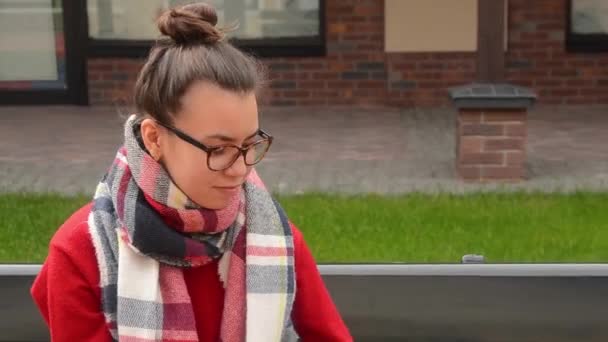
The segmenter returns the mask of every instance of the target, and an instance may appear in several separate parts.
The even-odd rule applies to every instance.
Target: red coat
[[[52,341],[111,341],[111,336],[105,322],[101,307],[101,293],[98,267],[93,245],[88,231],[87,218],[91,209],[90,203],[72,215],[59,229],[51,241],[47,258],[31,289],[31,293],[49,328]],[[323,283],[313,258],[299,230],[293,226],[295,248],[296,294],[292,317],[296,330],[303,341],[353,341],[331,299]],[[219,279],[217,261],[201,267],[186,269],[184,275],[193,306],[199,340],[203,342],[218,342],[224,298],[224,290]]]

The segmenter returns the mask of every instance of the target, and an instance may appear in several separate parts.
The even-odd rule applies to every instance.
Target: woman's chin
[[[207,196],[199,201],[194,201],[199,205],[204,208],[214,210],[220,210],[224,209],[230,205],[235,199],[238,195],[241,189],[233,190],[227,190],[215,188],[210,192],[213,196]]]

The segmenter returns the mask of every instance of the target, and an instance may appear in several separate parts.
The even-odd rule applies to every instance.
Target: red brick
[[[289,81],[294,80],[298,77],[298,74],[295,72],[284,72],[280,73],[280,78],[281,80],[285,80]]]
[[[302,80],[304,81],[298,80],[297,84],[297,88],[307,89],[311,89],[315,90],[318,89],[322,89],[326,87],[326,83],[327,82],[315,80],[317,81]]]
[[[459,156],[459,163],[462,165],[504,165],[504,153],[490,152],[482,152],[480,153],[464,153]]]
[[[479,137],[464,136],[460,138],[459,143],[459,154],[474,153],[479,153],[483,151],[484,139],[485,138]]]
[[[270,88],[277,89],[296,89],[296,82],[292,80],[276,80],[270,83]]]
[[[520,86],[532,87],[533,86],[533,82],[532,79],[510,79],[511,82]]]
[[[135,72],[135,73],[139,72],[139,71],[143,65],[143,61],[141,61],[137,59],[116,59],[118,60],[114,60],[114,68],[116,71],[129,72]]]
[[[353,100],[350,98],[340,97],[338,96],[332,100],[332,103],[336,105],[351,105],[353,104]]]
[[[534,82],[535,86],[546,87],[559,87],[563,85],[564,81],[563,80],[555,79],[536,79],[538,80],[534,80]]]
[[[576,87],[593,86],[593,82],[591,80],[579,79],[572,79],[566,81],[566,86],[569,87]]]
[[[362,81],[358,82],[356,86],[357,86],[358,89],[384,89],[385,85],[385,81],[373,80],[365,80],[367,81]]]
[[[523,151],[511,152],[506,152],[505,161],[507,162],[505,162],[507,166],[523,166],[526,160],[526,155],[525,151],[521,150]]]
[[[433,89],[437,88],[444,87],[444,82],[440,80],[436,80],[432,81],[418,81],[417,83],[418,87],[422,88]]]
[[[361,43],[356,45],[357,49],[366,50],[377,50],[383,47],[381,43]]]
[[[310,80],[311,78],[311,73],[309,72],[303,71],[299,71],[297,72],[296,73],[296,78],[298,81],[302,80],[300,81]]]
[[[349,88],[347,89],[341,89],[337,91],[338,95],[338,97],[341,97],[345,99],[348,99],[353,97],[353,90]]]
[[[475,53],[467,52],[437,52],[435,53],[426,53],[427,59],[447,61],[452,61],[462,59],[471,59],[473,62],[475,57]]]
[[[519,124],[509,124],[505,125],[505,136],[512,137],[525,137],[527,134],[527,127],[525,124],[521,123]]]
[[[303,99],[297,99],[297,105],[307,106],[312,105],[326,105],[326,102],[327,100],[323,98],[305,98]]]
[[[572,77],[576,77],[578,76],[578,72],[576,69],[572,69],[564,68],[562,69],[553,69],[551,72],[551,76],[562,77],[568,77],[568,78]]]
[[[94,81],[99,81],[103,79],[104,75],[104,73],[97,72],[93,72],[89,71],[88,74],[88,78],[89,82]]]
[[[462,122],[466,122],[481,123],[482,119],[482,111],[461,110],[458,115],[458,119]]]
[[[590,100],[589,98],[585,97],[570,97],[566,99],[566,103],[570,105],[580,105],[589,104]],[[600,101],[597,103],[608,103],[608,102]]]
[[[112,71],[114,68],[112,64],[108,63],[100,63],[92,61],[89,61],[88,66],[87,65],[88,70],[95,72],[95,71],[106,72]]]
[[[521,40],[534,41],[541,40],[545,40],[549,39],[549,34],[546,32],[540,32],[536,31],[538,32],[521,32]]]
[[[335,15],[343,13],[348,13],[352,12],[354,8],[354,4],[344,1],[346,2],[327,2],[326,5],[326,9],[329,15],[330,13],[334,15]]]
[[[272,99],[270,103],[275,106],[292,106],[296,105],[297,102],[293,100],[277,99]]]
[[[298,71],[299,70],[307,70],[305,71],[314,70],[321,70],[325,68],[326,68],[327,63],[315,62],[302,62],[297,64]]]
[[[90,82],[91,87],[94,89],[100,89],[107,90],[114,89],[116,86],[116,82],[103,80],[104,81],[94,81]]]
[[[512,180],[516,181],[518,180],[522,180],[524,176],[524,167],[489,167],[485,166],[481,168],[481,175],[482,179],[487,180]]]
[[[350,89],[353,87],[353,83],[350,81],[344,81],[340,80],[342,81],[328,81],[327,83],[327,87],[330,89]]]
[[[529,69],[525,71],[525,77],[527,77],[533,79],[546,78],[550,76],[550,69],[542,69],[542,66],[533,69]]]
[[[539,49],[554,49],[554,51],[558,49],[563,49],[564,47],[564,42],[560,40],[561,41],[539,41],[534,43],[534,48]]]
[[[474,72],[470,71],[463,71],[449,70],[444,73],[444,80],[454,80],[459,81],[464,84],[464,80],[468,80],[473,79],[475,75]]]
[[[547,23],[542,23],[538,24],[536,28],[539,30],[556,31],[561,31],[565,29],[565,26],[563,22],[545,22]]]
[[[464,61],[447,61],[445,65],[448,70],[457,70],[461,69],[466,70],[472,70],[476,67],[473,63]]]
[[[422,63],[418,63],[418,68],[422,70],[432,70],[445,69],[445,64],[441,62],[420,62]]]
[[[531,49],[535,47],[535,43],[532,41],[514,41],[509,43],[509,48],[512,49],[516,49],[520,50]]]
[[[516,150],[523,150],[525,147],[525,140],[522,138],[485,138],[484,149],[486,151],[495,151]]]
[[[586,88],[582,88],[578,89],[580,95],[590,96],[594,97],[596,96],[600,96],[600,97],[604,96],[608,93],[606,87],[595,86],[595,87]]]
[[[495,124],[462,124],[460,127],[460,133],[464,136],[502,136],[504,131],[504,126]]]
[[[352,92],[354,96],[362,99],[363,98],[373,96],[373,95],[369,90],[361,89],[354,89]]]
[[[579,89],[575,88],[559,88],[555,89],[555,88],[551,90],[551,95],[558,97],[564,97],[575,96],[579,94]]]
[[[339,92],[335,90],[325,89],[319,89],[311,91],[311,94],[313,98],[319,98],[317,97],[324,98],[334,98],[339,96]]]
[[[283,93],[286,98],[306,98],[310,97],[311,94],[310,91],[302,90],[287,90],[283,92]]]
[[[525,121],[527,114],[527,110],[515,110],[511,111],[503,110],[498,110],[494,111],[486,110],[483,114],[484,122],[521,122]]]
[[[414,71],[412,74],[413,78],[418,79],[422,79],[431,80],[435,79],[436,80],[441,79],[442,74],[440,72],[434,71]]]
[[[588,59],[571,59],[568,61],[568,65],[571,67],[577,67],[575,68],[584,67],[588,67],[591,65],[595,65],[594,60]]]
[[[342,33],[346,32],[347,28],[346,24],[342,22],[338,22],[336,23],[332,23],[328,25],[328,32],[331,33]]]
[[[600,68],[592,67],[588,67],[586,68],[582,68],[578,69],[579,77],[579,78],[586,79],[593,79],[599,76],[603,75],[601,70]]]
[[[341,38],[345,40],[358,41],[364,41],[369,40],[369,34],[368,34],[364,32],[351,32],[349,33],[345,33],[341,35]]]
[[[565,103],[565,99],[561,97],[552,97],[546,96],[548,97],[544,97],[543,103],[548,104],[556,105],[557,104],[561,104]]]
[[[332,61],[327,64],[327,70],[334,72],[337,74],[345,71],[354,69],[354,63],[350,62],[342,61]]]
[[[538,66],[544,68],[557,69],[567,69],[567,64],[565,60],[548,60],[541,63],[543,64]]]
[[[481,167],[477,166],[461,166],[457,168],[458,175],[461,179],[469,181],[479,181],[481,178]]]
[[[416,63],[412,62],[393,62],[388,64],[391,68],[399,70],[411,70],[416,68]]]
[[[338,74],[337,74],[333,72],[314,72],[312,76],[314,80],[327,80],[338,79]]]

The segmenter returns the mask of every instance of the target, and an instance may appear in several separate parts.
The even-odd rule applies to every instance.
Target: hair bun
[[[224,35],[216,26],[218,20],[216,11],[213,7],[205,3],[194,3],[172,9],[163,13],[157,21],[157,25],[161,33],[170,37],[177,44],[184,45],[200,43],[207,44],[213,44],[221,40]]]

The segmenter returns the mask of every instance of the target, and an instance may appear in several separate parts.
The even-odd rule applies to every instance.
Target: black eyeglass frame
[[[263,160],[271,145],[274,139],[274,137],[261,129],[258,129],[257,134],[262,137],[262,139],[250,144],[245,147],[241,147],[233,144],[227,144],[219,146],[208,146],[195,139],[177,128],[159,121],[155,120],[157,124],[169,130],[181,139],[202,150],[207,153],[207,167],[213,171],[222,171],[231,167],[242,154],[244,162],[247,166],[253,166]],[[233,147],[239,150],[239,153],[235,155],[235,158],[225,167],[221,169],[215,169],[210,166],[210,158],[213,152],[226,147]],[[247,154],[250,149],[255,146],[268,140],[268,145],[266,149],[262,154],[257,161],[251,164],[247,162]]]

